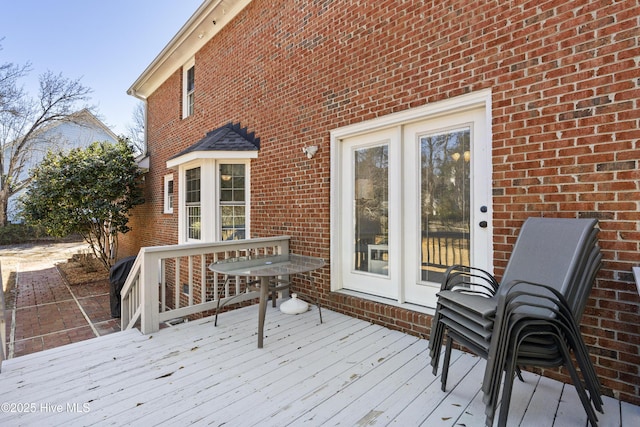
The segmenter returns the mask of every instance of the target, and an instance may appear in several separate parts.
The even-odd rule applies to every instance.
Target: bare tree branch
[[[146,119],[145,106],[143,103],[139,103],[135,108],[132,115],[132,123],[128,127],[128,133],[127,137],[137,154],[146,154],[145,139],[145,133]]]
[[[38,145],[45,130],[50,126],[58,122],[75,120],[73,113],[83,108],[92,109],[83,104],[88,101],[91,90],[81,84],[79,80],[68,79],[59,74],[47,72],[40,76],[40,87],[37,100],[30,98],[19,84],[20,79],[26,76],[31,69],[29,64],[21,66],[7,63],[0,65],[0,149],[4,155],[0,155],[0,227],[7,224],[7,208],[9,198],[23,188],[28,182],[24,172]]]

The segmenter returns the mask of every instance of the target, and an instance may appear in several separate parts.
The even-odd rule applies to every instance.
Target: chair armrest
[[[509,293],[504,300],[504,313],[507,323],[511,323],[514,319],[519,320],[523,319],[552,320],[560,320],[565,326],[576,334],[580,333],[579,325],[576,316],[568,302],[562,294],[555,289],[546,285],[531,283],[525,283],[529,286],[527,290],[517,290],[517,286],[512,286],[512,292]]]
[[[548,285],[522,280],[515,280],[502,285],[497,292],[498,304],[499,310],[501,306],[507,307],[513,300],[522,296],[527,296],[537,298],[542,298],[564,307],[570,311],[570,306],[563,295],[555,288]]]
[[[453,265],[446,269],[441,286],[441,290],[456,290],[454,291],[476,294],[481,294],[485,296],[490,296],[495,295],[499,285],[495,278],[485,270],[473,267],[461,265]]]
[[[494,329],[500,329],[505,318],[517,312],[523,316],[526,312],[523,307],[531,306],[532,309],[530,314],[544,315],[545,311],[547,316],[551,315],[559,309],[566,315],[573,317],[570,307],[565,298],[558,290],[548,285],[521,280],[515,280],[501,285],[496,295],[497,301]]]

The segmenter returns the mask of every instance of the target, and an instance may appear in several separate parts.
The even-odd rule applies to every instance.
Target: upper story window
[[[193,59],[183,66],[183,118],[189,117],[193,114],[194,110],[195,79],[195,63],[194,59]]]
[[[164,213],[168,214],[173,213],[174,201],[174,183],[173,174],[164,176]]]

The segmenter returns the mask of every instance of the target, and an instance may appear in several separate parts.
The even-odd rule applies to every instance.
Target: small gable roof
[[[227,123],[227,124],[209,132],[203,138],[184,150],[173,156],[167,162],[167,167],[173,167],[192,160],[206,158],[256,158],[260,145],[260,138],[255,136],[255,132],[248,132],[247,128],[241,127],[240,123]]]

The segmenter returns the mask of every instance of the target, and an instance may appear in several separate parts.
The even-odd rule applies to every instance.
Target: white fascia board
[[[206,0],[137,79],[127,91],[128,94],[140,99],[145,100],[172,74],[191,58],[249,4],[252,0]]]
[[[150,160],[149,156],[145,155],[146,156],[140,156],[135,159],[135,161],[137,164],[138,168],[142,169],[146,173],[149,169],[150,164]]]
[[[258,150],[253,151],[193,151],[179,157],[171,159],[167,161],[167,168],[174,169],[181,165],[194,161],[209,159],[253,159],[258,157]]]

